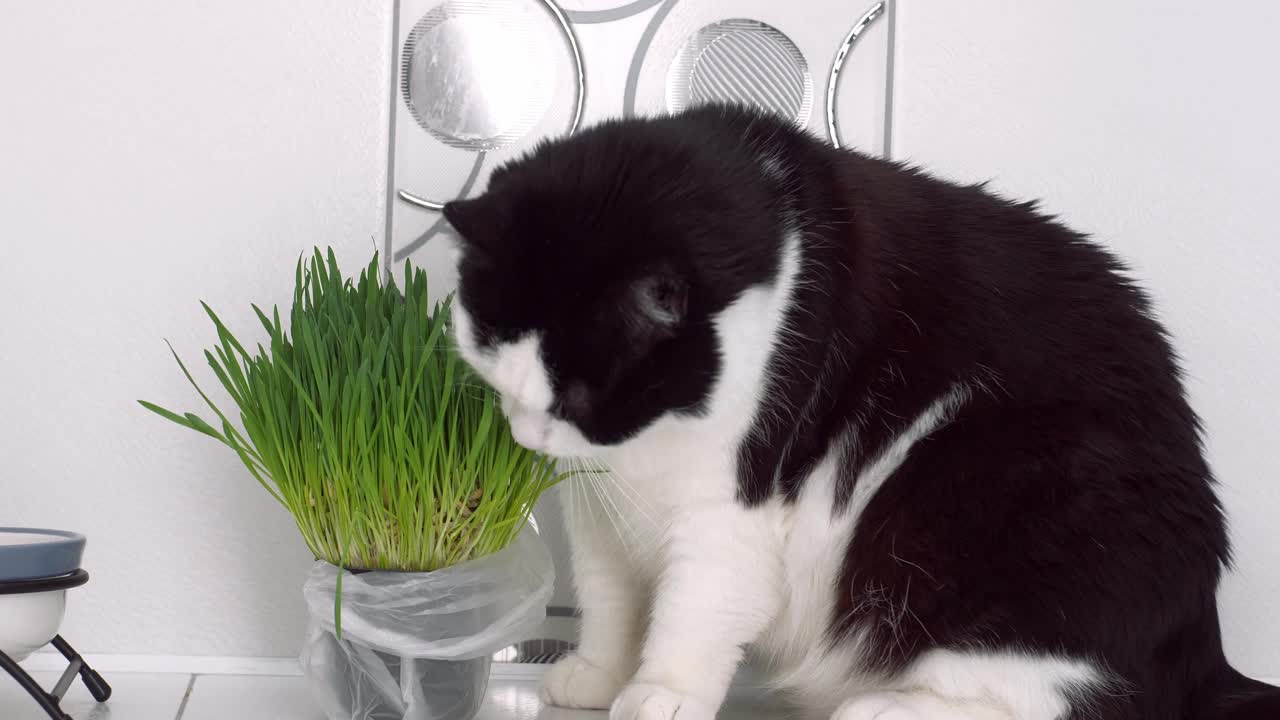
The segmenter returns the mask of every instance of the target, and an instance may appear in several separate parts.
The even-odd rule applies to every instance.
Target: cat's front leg
[[[644,618],[648,608],[648,591],[640,580],[626,544],[636,540],[622,538],[616,525],[602,520],[606,512],[595,505],[601,501],[599,494],[583,497],[575,494],[582,489],[565,487],[562,497],[570,543],[574,583],[581,612],[578,647],[575,652],[558,661],[544,676],[540,697],[544,702],[561,707],[588,709],[608,709],[638,667]]]
[[[747,644],[754,641],[776,615],[780,604],[780,560],[775,538],[764,509],[747,509],[732,501],[684,509],[674,515],[668,533],[663,566],[655,592],[648,633],[643,646],[639,671],[611,708],[611,720],[711,720],[722,703]]]

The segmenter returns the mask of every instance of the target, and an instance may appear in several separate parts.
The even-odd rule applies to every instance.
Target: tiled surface
[[[325,720],[310,696],[305,679],[301,677],[227,676],[198,676],[181,720]]]
[[[105,704],[96,703],[78,678],[63,701],[62,708],[75,720],[174,720],[192,677],[182,674],[146,674],[124,673],[105,677],[113,689],[112,698]],[[4,672],[0,670],[0,717],[4,720],[49,720],[47,716],[21,688]],[[31,675],[47,690],[52,689],[61,674],[57,672],[38,672]]]
[[[111,700],[102,706],[94,703],[82,685],[75,685],[64,706],[74,720],[325,720],[310,696],[304,677],[213,675],[192,676],[181,674],[115,673],[107,677],[114,690]],[[496,677],[490,682],[489,697],[476,720],[605,720],[606,713],[543,707],[538,698],[536,677],[526,675],[518,678]],[[759,693],[747,690],[735,691],[719,717],[723,720],[782,720],[787,714]],[[7,676],[0,675],[0,720],[45,720],[45,716]],[[43,671],[34,675],[47,688],[52,688],[59,674]],[[189,686],[191,693],[182,704]]]

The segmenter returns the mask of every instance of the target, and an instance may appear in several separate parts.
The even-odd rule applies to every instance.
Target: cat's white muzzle
[[[513,436],[517,443],[530,450],[537,452],[547,452],[552,425],[552,419],[549,415],[535,411],[529,411],[515,406],[507,414]]]
[[[571,424],[555,417],[546,411],[530,409],[502,395],[502,408],[510,426],[512,435],[518,444],[530,450],[555,458],[592,457],[598,454],[596,447],[590,442]]]

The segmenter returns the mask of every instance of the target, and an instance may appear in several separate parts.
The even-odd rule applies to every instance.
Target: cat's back
[[[959,184],[902,164],[846,152],[835,159],[841,194],[849,210],[849,224],[838,240],[838,262],[865,269],[855,278],[846,278],[844,291],[865,299],[869,292],[854,283],[872,284],[883,311],[909,315],[929,336],[916,347],[952,358],[952,366],[999,367],[1004,390],[1027,402],[1069,401],[1080,406],[1143,408],[1144,414],[1164,413],[1170,427],[1181,427],[1179,438],[1196,447],[1196,420],[1185,401],[1177,357],[1148,294],[1132,279],[1125,263],[1105,245],[1043,210],[1038,201],[1015,200],[996,193],[988,184]],[[889,336],[907,331],[900,325],[884,329]]]

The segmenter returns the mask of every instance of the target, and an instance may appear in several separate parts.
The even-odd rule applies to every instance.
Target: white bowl
[[[0,595],[0,650],[16,661],[21,661],[33,652],[49,643],[56,634],[64,615],[66,602],[66,589],[38,592]]]
[[[0,527],[0,651],[16,660],[21,660],[51,641],[57,633],[65,611],[67,590],[85,584],[89,575],[79,568],[86,539],[77,533],[58,530],[34,528]]]

